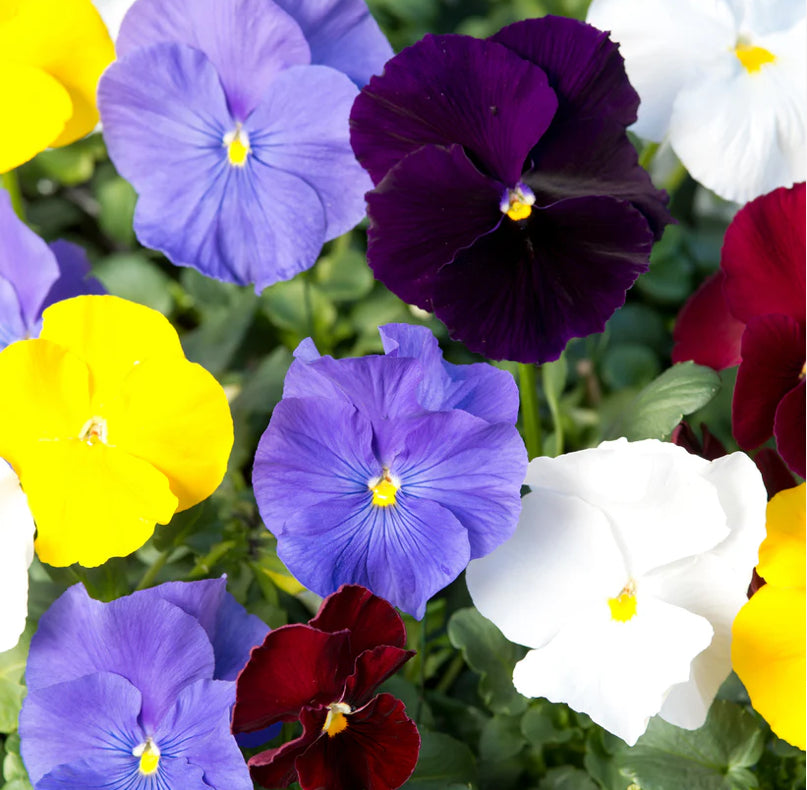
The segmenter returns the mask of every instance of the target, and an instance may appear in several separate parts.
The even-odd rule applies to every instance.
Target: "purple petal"
[[[196,619],[163,600],[154,589],[106,603],[90,599],[82,585],[75,585],[58,598],[40,619],[38,629],[32,640],[26,671],[28,690],[34,691],[96,672],[115,672],[130,681],[143,694],[142,719],[144,726],[155,725],[174,701],[180,689],[197,679],[213,677],[214,655],[207,635]]]
[[[13,284],[0,274],[0,349],[4,348],[12,343],[25,338],[30,335],[24,321],[20,309],[19,297]],[[35,330],[30,334],[36,334]]]
[[[423,369],[423,378],[418,388],[418,401],[428,411],[462,410],[491,423],[515,424],[518,415],[519,401],[518,388],[511,374],[485,363],[478,363],[467,365],[455,365],[444,360],[436,338],[428,328],[405,324],[388,324],[378,328],[387,356],[418,359]]]
[[[357,92],[356,86],[344,75],[331,68],[316,66],[307,66],[287,69],[276,78],[245,125],[258,162],[270,169],[260,178],[274,181],[277,171],[296,176],[302,185],[309,185],[314,189],[323,205],[327,224],[324,241],[334,238],[353,228],[364,216],[364,193],[371,188],[370,180],[353,155],[349,140],[348,117]],[[293,238],[295,244],[299,244],[299,220],[292,216],[292,224],[277,230]],[[271,196],[275,201],[287,199],[273,183]],[[295,210],[304,215],[312,209],[295,205]]]
[[[205,780],[202,770],[183,759],[174,760],[162,759],[157,773],[153,775],[159,777],[160,785],[155,785],[152,778],[139,773],[137,760],[128,754],[128,760],[134,763],[130,772],[122,756],[113,760],[108,757],[95,763],[88,760],[83,760],[67,765],[60,765],[43,778],[36,786],[36,790],[110,790],[151,790],[156,787],[165,788],[182,788],[182,790],[211,790],[211,786]],[[111,773],[115,778],[111,779]]]
[[[311,49],[311,62],[332,67],[344,73],[359,87],[365,85],[372,75],[381,73],[385,63],[393,54],[393,50],[370,13],[364,0],[318,0],[301,3],[297,0],[276,0],[277,4],[293,17],[303,31]]]
[[[57,240],[49,245],[56,259],[60,272],[60,276],[52,286],[44,300],[42,309],[58,301],[85,294],[104,294],[108,292],[99,281],[93,277],[89,276],[91,267],[86,252],[81,246],[62,240]]]
[[[53,254],[45,242],[29,229],[14,213],[8,193],[0,188],[0,276],[7,284],[0,289],[0,324],[8,327],[5,333],[14,334],[20,329],[24,330],[13,339],[21,339],[27,334],[34,335],[37,322],[41,314],[44,298],[60,273]],[[14,306],[14,292],[17,300],[16,310]],[[8,288],[8,283],[12,286],[13,292]]]
[[[269,629],[257,616],[249,614],[226,590],[226,577],[217,579],[188,582],[169,582],[154,588],[161,598],[176,606],[195,618],[206,631],[214,650],[216,664],[213,679],[234,680],[247,661],[252,647],[263,642]]]
[[[174,43],[185,44],[204,53],[214,66],[224,88],[230,110],[235,118],[243,121],[255,107],[274,78],[283,70],[291,66],[309,63],[311,53],[298,24],[275,3],[262,0],[230,0],[225,3],[214,0],[138,0],[124,19],[116,45],[119,57],[123,58],[138,49],[160,43]]]
[[[454,260],[458,252],[497,228],[504,216],[499,208],[505,185],[480,173],[469,160],[462,146],[454,145],[448,147],[428,145],[412,153],[390,170],[374,190],[367,195],[370,226],[368,233],[368,261],[376,277],[406,302],[431,310],[429,296],[437,271]]]
[[[557,359],[570,338],[602,331],[607,320],[624,301],[626,291],[647,267],[653,236],[643,215],[626,202],[604,197],[573,198],[532,212],[525,229],[516,223],[505,223],[494,233],[479,240],[472,248],[461,253],[454,263],[441,269],[432,298],[436,316],[446,324],[452,336],[489,358],[541,363]]]
[[[557,106],[557,101],[543,71],[498,44],[457,35],[428,36],[400,53],[387,63],[382,76],[371,79],[354,104],[351,116],[351,142],[359,160],[377,184],[400,159],[424,145],[432,143],[440,145],[461,144],[479,161],[489,174],[510,186],[515,186],[521,174],[528,153],[549,126]]]
[[[137,762],[130,751],[144,739],[138,721],[141,705],[141,694],[128,680],[116,674],[100,672],[36,690],[29,690],[20,715],[20,730],[22,755],[33,785],[57,766],[87,760],[92,764],[106,765],[108,780],[116,765],[124,771],[131,765],[136,770]]]
[[[252,790],[252,784],[245,761],[230,731],[230,710],[235,701],[235,682],[210,680],[200,680],[183,689],[179,694],[174,706],[160,723],[153,737],[163,754],[176,758],[183,758],[204,771],[205,782],[211,787],[232,790]]]
[[[774,434],[778,451],[791,470],[803,478],[805,477],[805,378],[801,377],[797,385],[782,398],[776,411],[774,423]]]

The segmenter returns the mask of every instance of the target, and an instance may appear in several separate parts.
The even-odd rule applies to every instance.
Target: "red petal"
[[[263,751],[251,757],[248,761],[251,776],[254,782],[268,788],[277,788],[286,787],[297,779],[296,761],[320,735],[326,712],[322,709],[318,727],[314,727],[304,731],[302,736],[277,748]]]
[[[791,188],[779,188],[750,202],[738,212],[727,231],[721,256],[721,267],[727,277],[724,290],[732,314],[746,323],[754,316],[776,313],[789,316],[800,321],[805,321],[805,183],[800,183]]]
[[[237,678],[235,707],[233,713],[233,732],[255,731],[277,721],[297,719],[300,711],[306,705],[327,704],[341,697],[347,676],[352,672],[354,663],[350,648],[349,634],[345,631],[331,634],[320,631],[307,625],[296,624],[280,627],[270,632],[260,647],[253,649],[248,663]]]
[[[767,315],[751,319],[747,326],[742,341],[742,361],[739,367],[732,405],[732,427],[735,438],[742,449],[753,449],[767,440],[773,432],[776,411],[782,398],[798,384],[805,358],[805,334],[804,325],[787,316],[779,315]]]
[[[406,638],[405,627],[400,617],[392,606],[385,600],[376,596],[364,587],[356,585],[342,585],[339,589],[324,600],[317,615],[309,621],[310,625],[322,631],[333,632],[348,629],[351,633],[351,648],[355,657],[365,650],[381,645],[389,645],[401,648],[405,646]]]
[[[775,413],[774,430],[778,451],[791,470],[801,477],[805,478],[805,432],[806,428],[805,419],[805,381],[803,376],[797,385],[783,397]]]
[[[719,271],[706,280],[684,305],[678,316],[673,333],[675,345],[671,354],[674,363],[690,360],[719,370],[740,363],[740,344],[744,325],[731,315],[723,291],[724,275]]]
[[[355,706],[364,705],[381,683],[393,674],[410,658],[415,655],[415,651],[408,651],[395,647],[383,645],[361,653],[356,660],[355,671],[347,680],[344,696],[344,700]]]
[[[727,451],[719,439],[712,434],[704,423],[699,424],[704,442],[699,440],[691,426],[687,422],[682,422],[673,430],[670,440],[673,444],[681,446],[691,454],[699,456],[710,461],[726,455]]]
[[[418,758],[420,737],[415,723],[406,716],[403,703],[388,694],[382,694],[348,716],[348,728],[332,737],[322,736],[297,760],[298,781],[303,790],[394,790],[404,784],[414,770]],[[305,719],[306,729],[315,725],[313,718],[309,726]]]
[[[796,486],[797,482],[779,454],[771,448],[763,448],[754,456],[754,461],[762,475],[769,499],[782,490]]]

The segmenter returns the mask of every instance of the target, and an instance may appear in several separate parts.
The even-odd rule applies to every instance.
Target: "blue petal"
[[[85,294],[106,294],[106,290],[98,280],[90,276],[91,267],[85,251],[81,246],[62,240],[57,240],[49,245],[59,268],[59,278],[53,283],[42,304],[42,310],[55,302]]]
[[[142,775],[137,768],[137,760],[134,760],[134,769],[126,772],[120,769],[117,763],[109,760],[100,765],[84,760],[72,764],[59,766],[44,777],[36,786],[36,790],[180,790],[228,790],[226,785],[214,787],[205,781],[202,769],[181,759],[161,759],[157,772],[151,775]]]
[[[18,294],[12,282],[0,274],[0,349],[27,336],[28,330],[22,317]]]

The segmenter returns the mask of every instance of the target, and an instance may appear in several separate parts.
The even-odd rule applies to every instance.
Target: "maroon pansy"
[[[266,750],[248,759],[253,780],[264,787],[281,788],[297,780],[303,790],[395,790],[409,778],[417,762],[420,739],[415,723],[405,715],[403,703],[388,693],[373,695],[376,687],[395,672],[415,653],[404,649],[406,635],[403,622],[390,604],[358,585],[344,585],[325,599],[318,613],[308,624],[286,625],[271,631],[261,646],[254,649],[248,663],[238,678],[232,728],[234,733],[253,732],[278,722],[299,720],[303,729],[301,736],[277,748]]]
[[[781,188],[755,199],[738,212],[728,229],[723,246],[720,271],[702,285],[683,307],[674,330],[673,362],[691,360],[720,369],[739,363],[732,409],[732,426],[735,439],[744,450],[754,449],[775,435],[777,450],[793,472],[805,476],[805,186],[803,182],[790,188]]]

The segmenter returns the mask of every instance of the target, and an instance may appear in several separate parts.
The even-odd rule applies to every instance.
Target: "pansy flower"
[[[801,0],[742,0],[709,0],[592,0],[586,21],[611,33],[625,59],[627,73],[642,99],[634,132],[657,143],[667,138],[679,159],[695,179],[724,198],[742,203],[778,187],[804,180],[807,173],[807,58],[805,54],[805,6]]]
[[[304,730],[300,736],[278,748],[267,750],[249,758],[250,773],[256,782],[268,788],[285,787],[297,780],[303,790],[355,790],[359,788],[395,790],[409,778],[417,761],[420,739],[415,723],[406,716],[403,703],[387,693],[374,695],[376,687],[400,668],[415,653],[405,650],[406,633],[402,620],[388,603],[359,586],[345,585],[324,601],[317,615],[306,624],[293,624],[274,629],[253,653],[238,679],[232,728],[235,733],[255,731],[273,723],[299,720]]]
[[[284,393],[259,444],[252,476],[255,494],[264,523],[278,538],[278,555],[298,580],[318,594],[327,595],[344,583],[360,584],[420,619],[428,599],[458,576],[471,558],[484,556],[513,533],[520,508],[520,488],[526,467],[526,451],[515,426],[518,404],[516,386],[510,374],[485,364],[457,366],[444,362],[436,340],[427,328],[399,324],[380,328],[387,355],[338,360],[318,354],[310,339],[299,345],[285,381]]]
[[[21,754],[35,790],[155,790],[160,787],[187,790],[252,790],[246,765],[228,726],[235,695],[235,678],[247,660],[251,648],[262,641],[269,629],[256,617],[247,613],[226,590],[224,578],[187,583],[172,582],[106,603],[91,599],[80,584],[70,588],[43,614],[31,645],[26,671],[27,694],[20,716]]]
[[[142,244],[163,251],[175,264],[195,267],[208,276],[241,284],[254,283],[258,291],[312,266],[324,242],[350,230],[363,217],[363,194],[370,185],[350,150],[347,117],[358,89],[392,52],[362,0],[337,0],[275,3],[271,0],[137,0],[124,19],[117,42],[119,60],[105,73],[98,90],[105,138],[113,163],[139,194],[133,226]]]
[[[0,6],[0,101],[3,111],[3,122],[0,126],[0,173],[8,171],[27,161],[49,146],[63,146],[89,133],[99,121],[95,98],[97,83],[102,71],[114,59],[114,47],[100,16],[89,0],[5,0]]]
[[[19,476],[37,525],[36,551],[42,561],[59,566],[78,562],[86,566],[98,566],[112,556],[123,556],[139,548],[151,535],[156,523],[167,524],[176,511],[186,509],[210,495],[222,480],[233,441],[232,422],[224,390],[205,369],[186,360],[175,330],[164,316],[151,309],[113,296],[80,296],[54,304],[45,310],[40,338],[15,342],[0,352],[0,380],[15,383],[0,390],[0,457],[7,459]]]
[[[22,491],[17,476],[7,463],[0,459],[0,598],[3,602],[3,611],[0,617],[0,653],[13,648],[17,643],[24,629],[27,615],[28,583],[28,569],[33,559],[34,547],[34,523],[25,495]]]
[[[650,249],[669,220],[665,193],[655,190],[624,130],[635,120],[639,98],[628,82],[617,47],[603,33],[577,20],[547,17],[512,24],[486,41],[459,35],[429,36],[395,56],[358,96],[351,113],[351,142],[376,187],[368,196],[368,261],[378,279],[404,300],[435,313],[447,326],[452,336],[488,357],[538,363],[558,358],[570,338],[601,331],[639,274],[647,270]]]
[[[703,725],[714,695],[730,672],[731,623],[743,604],[764,533],[766,494],[759,472],[748,457],[739,452],[708,462],[675,445],[652,440],[630,443],[624,439],[555,458],[539,457],[530,462],[522,515],[515,536],[487,557],[471,563],[465,576],[477,609],[496,624],[508,639],[533,648],[516,666],[512,680],[522,694],[566,703],[633,745],[656,713],[677,726],[694,729]]]
[[[805,484],[779,492],[767,505],[767,535],[760,548],[758,572],[766,582],[750,599],[736,617],[733,627],[732,665],[746,688],[755,709],[763,715],[777,735],[803,750],[807,742],[805,738],[805,676],[807,669],[805,658]]]
[[[782,187],[749,203],[739,211],[726,232],[719,271],[708,279],[683,307],[674,329],[673,361],[691,360],[719,369],[740,363],[732,404],[732,431],[740,447],[751,450],[774,436],[779,453],[797,475],[805,475],[805,187],[803,183],[788,189]]]
[[[104,290],[101,284],[89,275],[90,265],[82,248],[65,241],[57,241],[48,245],[25,225],[14,213],[8,193],[0,189],[0,349],[18,340],[37,336],[40,332],[42,313],[45,308],[58,301],[82,294],[103,294]]]

